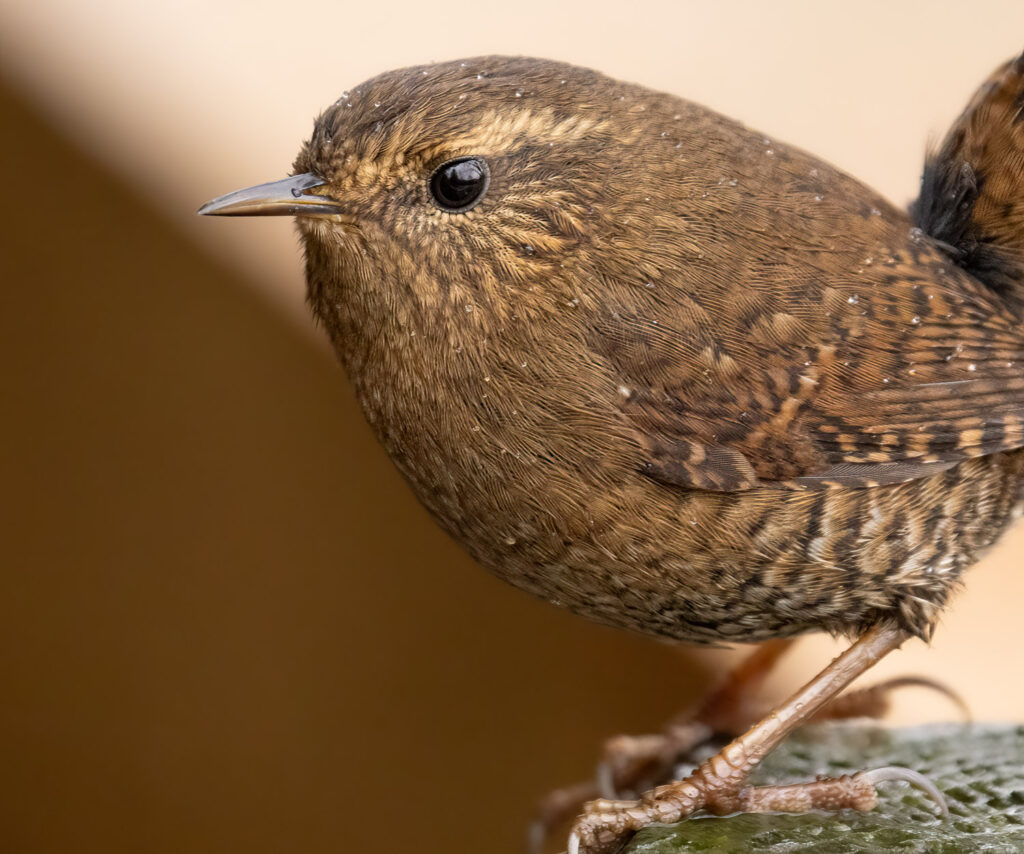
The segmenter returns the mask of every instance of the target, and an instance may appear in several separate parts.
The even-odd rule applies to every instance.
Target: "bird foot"
[[[577,815],[587,801],[629,799],[669,781],[679,765],[691,759],[696,751],[709,745],[718,736],[737,736],[764,715],[764,709],[753,705],[751,697],[776,661],[790,646],[789,640],[763,644],[689,715],[676,718],[660,733],[637,736],[619,735],[605,742],[603,756],[594,779],[553,791],[541,801],[530,829],[529,852],[540,852],[553,829]],[[953,690],[938,682],[922,677],[905,676],[892,679],[861,689],[847,691],[834,699],[810,718],[812,722],[833,721],[860,717],[881,718],[888,712],[893,692],[908,687],[922,687],[942,694],[958,706],[965,720],[971,719],[966,704]]]
[[[903,781],[921,789],[933,799],[943,817],[949,816],[943,795],[931,781],[914,770],[896,767],[886,767],[836,778],[819,778],[814,781],[796,784],[752,787],[746,784],[749,771],[743,770],[745,761],[733,766],[727,756],[728,748],[704,763],[686,779],[653,789],[636,800],[599,799],[588,803],[574,825],[569,839],[568,854],[608,854],[615,851],[637,831],[649,825],[676,823],[702,810],[715,814],[781,812],[797,813],[813,810],[836,811],[846,809],[869,811],[877,805],[877,784],[890,781]]]
[[[539,803],[535,819],[530,828],[529,851],[539,854],[551,830],[576,815],[586,802],[600,797],[611,800],[643,792],[671,779],[676,765],[698,748],[710,742],[716,734],[738,735],[758,716],[749,706],[750,699],[779,658],[793,644],[791,639],[782,639],[762,644],[728,675],[725,681],[708,695],[697,709],[674,719],[662,733],[637,736],[619,735],[606,741],[595,779],[551,792]]]
[[[662,733],[638,736],[620,735],[605,741],[603,758],[597,769],[596,782],[599,795],[607,799],[630,798],[669,780],[679,764],[690,761],[695,751],[708,745],[721,736],[736,737],[767,714],[768,709],[752,704],[750,697],[731,694],[727,703],[706,704],[692,719],[678,718],[668,725]],[[889,713],[893,694],[899,690],[910,687],[925,688],[945,697],[958,708],[965,721],[971,718],[966,702],[948,686],[926,677],[905,676],[890,679],[864,688],[845,692],[823,707],[809,722],[816,723],[863,718],[882,719]]]

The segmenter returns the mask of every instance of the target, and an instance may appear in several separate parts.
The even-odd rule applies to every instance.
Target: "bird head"
[[[508,306],[507,296],[546,283],[536,300],[559,300],[560,271],[579,262],[602,220],[616,220],[622,211],[637,210],[645,182],[629,179],[630,170],[643,168],[631,147],[642,133],[643,106],[637,95],[657,96],[591,71],[552,61],[492,56],[389,71],[343,95],[317,118],[312,136],[302,147],[289,178],[231,193],[202,206],[201,215],[294,215],[306,249],[310,301],[317,316],[328,322],[343,289],[348,300],[376,291],[375,304],[435,309],[442,304],[457,310],[483,303]]]

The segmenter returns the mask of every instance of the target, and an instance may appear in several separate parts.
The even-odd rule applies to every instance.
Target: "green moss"
[[[627,854],[680,854],[699,851],[728,854],[864,854],[887,851],[927,854],[971,854],[975,852],[1024,852],[1024,726],[935,726],[898,730],[844,724],[805,728],[757,769],[753,782],[759,784],[798,782],[823,774],[831,776],[888,765],[906,766],[926,774],[945,794],[951,811],[949,821],[939,819],[928,797],[900,782],[881,785],[879,806],[870,813],[775,815],[738,815],[724,818],[696,817],[670,827],[650,828],[638,834],[626,849]]]

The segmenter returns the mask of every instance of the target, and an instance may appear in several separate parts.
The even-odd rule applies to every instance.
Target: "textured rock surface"
[[[934,781],[945,794],[950,808],[950,820],[940,821],[925,795],[901,783],[884,784],[880,789],[880,805],[871,813],[788,815],[739,815],[726,818],[700,817],[669,827],[651,828],[637,835],[626,850],[627,854],[679,854],[697,852],[771,854],[856,854],[885,851],[957,854],[964,852],[1024,852],[1024,727],[984,725],[966,726],[946,725],[897,730],[848,725],[808,727],[766,761],[755,776],[754,783],[794,782],[823,774],[832,776],[887,765],[900,765],[918,770]]]

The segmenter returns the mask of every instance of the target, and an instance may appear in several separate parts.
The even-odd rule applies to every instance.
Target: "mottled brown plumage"
[[[691,642],[757,641],[815,630],[854,634],[879,625],[926,638],[964,571],[1003,530],[1022,497],[1024,447],[1024,57],[996,71],[929,164],[914,220],[836,168],[690,102],[549,60],[488,57],[386,73],[347,93],[321,116],[294,167],[308,175],[305,210],[278,200],[264,212],[222,201],[206,212],[299,213],[311,307],[328,334],[382,443],[433,516],[487,568],[519,587],[601,622]],[[430,179],[440,165],[469,155],[486,161],[491,180],[481,201],[466,213],[447,213],[431,198]],[[607,844],[597,830],[582,828],[583,845]]]

